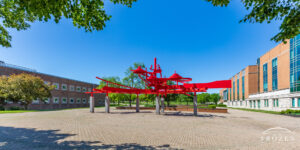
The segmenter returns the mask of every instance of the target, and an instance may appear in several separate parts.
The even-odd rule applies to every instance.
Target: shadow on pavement
[[[192,115],[194,114],[193,113],[189,113],[175,112],[166,112],[162,115],[169,116],[180,116],[195,117],[209,118],[213,118],[217,117],[222,118],[227,118],[224,116],[222,116],[210,114],[199,114],[199,112],[197,116]]]
[[[169,145],[153,146],[145,146],[135,143],[111,144],[104,144],[99,141],[61,141],[68,137],[75,136],[75,134],[65,134],[59,133],[58,134],[59,130],[38,130],[31,128],[22,128],[6,127],[0,126],[0,150],[58,150],[62,150],[85,149],[115,149],[119,150],[124,149],[137,149],[141,150],[164,149],[173,149]]]
[[[116,112],[112,111],[108,114],[141,114],[148,113],[146,114],[150,113],[154,113],[150,111],[141,111],[137,113],[138,112],[132,111],[122,111],[124,112],[120,111],[118,111]],[[107,114],[103,111],[99,112],[94,112],[97,113],[102,113]]]

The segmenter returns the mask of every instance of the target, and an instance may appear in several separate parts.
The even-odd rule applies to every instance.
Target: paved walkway
[[[14,149],[26,149],[30,150],[39,149],[121,149],[255,149],[259,150],[264,149],[300,149],[300,118],[236,110],[229,110],[229,114],[217,114],[199,113],[199,117],[195,117],[189,112],[169,112],[164,115],[156,115],[151,111],[143,111],[139,114],[129,110],[118,110],[112,109],[112,114],[105,114],[103,108],[97,108],[94,114],[89,113],[87,109],[79,109],[58,111],[36,112],[13,114],[0,114],[0,150]]]

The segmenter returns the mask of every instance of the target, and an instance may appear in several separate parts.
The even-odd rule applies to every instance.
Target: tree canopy
[[[244,6],[247,10],[250,10],[250,13],[245,16],[240,22],[261,23],[265,22],[269,23],[273,20],[281,20],[282,22],[280,28],[280,32],[275,35],[275,36],[270,39],[277,42],[281,41],[285,42],[286,39],[290,39],[294,37],[299,34],[300,34],[300,1],[298,0],[241,0]],[[227,6],[230,2],[232,0],[206,0],[206,1],[210,2],[215,6]]]
[[[23,74],[14,75],[8,76],[10,77],[2,76],[0,79],[0,96],[1,104],[4,105],[5,101],[3,100],[8,100],[16,102],[19,102],[26,107],[24,108],[27,109],[27,106],[34,100],[39,99],[43,101],[47,98],[51,97],[51,91],[54,87],[46,84],[45,84],[43,80],[39,77],[34,76],[27,74],[21,73]]]
[[[7,29],[10,28],[16,29],[19,31],[28,29],[31,23],[38,21],[47,22],[52,19],[57,23],[64,17],[72,20],[74,26],[78,28],[83,28],[88,32],[103,30],[107,22],[111,17],[104,9],[104,1],[102,0],[48,0],[0,0],[0,45],[4,47],[11,47],[11,42],[12,38]],[[277,42],[292,38],[300,33],[300,20],[299,22],[300,14],[299,7],[300,3],[299,0],[241,0],[247,10],[252,10],[240,22],[260,23],[265,22],[269,23],[273,20],[282,20],[280,28],[280,32],[270,39]],[[138,0],[109,0],[115,4],[120,4],[130,7]],[[227,6],[231,0],[205,0],[210,2],[215,6]]]
[[[105,22],[109,20],[112,17],[106,13],[104,9],[104,4],[103,0],[0,0],[0,19],[2,22],[0,25],[0,44],[5,47],[11,47],[11,38],[12,38],[6,28],[13,28],[18,30],[25,30],[29,28],[31,23],[38,21],[42,21],[47,22],[52,19],[57,23],[64,17],[73,21],[73,26],[80,28],[84,28],[86,32],[91,32],[94,30],[102,30],[105,26]],[[122,4],[131,7],[133,2],[138,0],[109,0],[116,4]]]

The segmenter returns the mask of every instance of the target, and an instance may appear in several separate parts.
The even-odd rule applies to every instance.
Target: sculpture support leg
[[[164,97],[161,97],[161,112],[164,113],[165,108],[164,103],[164,99],[165,101]]]
[[[159,100],[159,96],[156,96],[156,114],[160,115],[158,114],[160,114],[160,109]]]
[[[136,104],[136,112],[140,112],[139,103],[139,97],[137,95]]]
[[[105,99],[105,111],[106,113],[110,113],[110,100],[108,96],[106,96]]]
[[[90,112],[93,113],[94,113],[94,97],[92,96],[90,96],[90,101],[89,99],[90,103]]]
[[[194,115],[197,116],[197,95],[195,93],[193,101],[194,107]]]

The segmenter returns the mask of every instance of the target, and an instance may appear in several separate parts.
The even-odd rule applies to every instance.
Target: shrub
[[[223,104],[218,104],[217,107],[227,107],[227,105]]]
[[[279,113],[284,114],[291,114],[300,113],[300,110],[296,110],[286,109],[288,110],[283,110]]]
[[[9,110],[23,110],[23,108],[16,106],[11,106],[13,107],[9,107]]]
[[[211,109],[216,109],[216,105],[208,105],[208,108]]]

